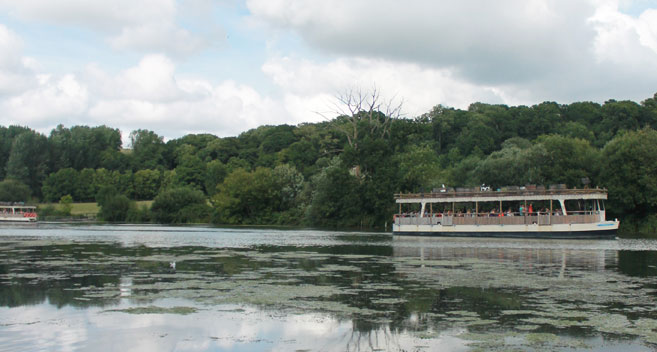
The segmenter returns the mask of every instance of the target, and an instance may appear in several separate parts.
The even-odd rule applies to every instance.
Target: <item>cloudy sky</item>
[[[439,104],[463,109],[473,102],[531,105],[549,100],[561,103],[630,99],[639,102],[657,93],[657,0],[333,0],[329,1],[289,0],[0,0],[0,125],[25,125],[47,134],[55,125],[105,125],[120,128],[126,137],[132,129],[147,128],[169,139],[192,133],[211,133],[221,136],[231,136],[260,125],[321,121],[323,117],[316,112],[328,112],[336,94],[355,87],[380,89],[385,98],[403,99],[405,116],[414,117]]]

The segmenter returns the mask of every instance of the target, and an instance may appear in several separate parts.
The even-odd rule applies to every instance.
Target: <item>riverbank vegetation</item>
[[[376,93],[368,95],[351,92],[342,101],[346,112],[327,118],[325,122],[260,127],[233,137],[220,138],[209,134],[188,135],[167,141],[153,131],[142,129],[130,133],[130,149],[123,149],[120,130],[105,126],[58,126],[47,136],[23,126],[0,127],[0,195],[4,200],[58,202],[68,195],[76,202],[98,202],[99,218],[110,221],[138,221],[167,223],[208,222],[220,224],[277,224],[332,227],[383,228],[395,211],[393,193],[429,191],[441,185],[472,187],[483,183],[495,188],[507,185],[544,184],[566,184],[570,187],[584,187],[581,179],[588,179],[590,187],[606,187],[609,191],[609,216],[623,219],[623,231],[655,233],[657,223],[657,95],[640,102],[609,100],[603,104],[584,102],[565,104],[546,102],[531,106],[511,106],[474,103],[464,110],[439,105],[417,117],[400,117],[398,108],[381,100]],[[153,200],[152,207],[135,204],[142,200]]]

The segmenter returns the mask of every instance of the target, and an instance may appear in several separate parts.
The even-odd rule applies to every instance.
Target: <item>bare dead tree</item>
[[[337,115],[339,119],[345,120],[343,124],[338,124],[338,129],[345,135],[350,146],[355,149],[358,149],[359,134],[365,132],[376,138],[382,138],[389,135],[392,119],[398,118],[402,116],[403,99],[397,99],[394,97],[389,100],[382,99],[380,90],[375,86],[368,91],[364,91],[360,88],[350,88],[336,95],[329,113],[317,113],[329,120],[327,114]]]

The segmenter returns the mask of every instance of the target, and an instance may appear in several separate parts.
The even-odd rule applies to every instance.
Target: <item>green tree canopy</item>
[[[135,173],[134,174],[133,182],[135,191],[135,198],[139,200],[150,200],[154,198],[157,194],[160,188],[161,184],[161,172],[157,170],[143,169],[145,170],[140,170]]]
[[[53,173],[52,173],[45,179],[42,191],[45,200],[49,202],[58,201],[63,195],[72,195],[76,193],[79,185],[79,172],[72,168],[65,168]]]
[[[609,191],[609,199],[612,205],[611,209],[616,214],[622,215],[633,214],[640,217],[649,214],[654,214],[657,210],[657,163],[657,131],[650,129],[643,129],[638,131],[627,132],[616,137],[607,144],[603,150],[601,177],[602,183]]]
[[[159,223],[189,223],[208,222],[211,210],[206,199],[202,192],[188,187],[182,187],[178,188],[174,188],[162,191],[155,197],[151,209],[155,221]]]
[[[133,152],[132,155],[135,169],[156,169],[163,166],[164,161],[165,145],[162,137],[158,136],[155,132],[142,129],[141,129],[130,132],[130,138]]]
[[[28,185],[35,195],[40,196],[42,183],[48,174],[48,159],[49,155],[48,150],[48,142],[46,137],[36,132],[30,130],[19,134],[14,138],[6,167],[6,174],[7,178],[12,178]]]
[[[353,226],[359,223],[361,218],[362,206],[358,179],[354,176],[343,166],[339,160],[334,160],[329,166],[325,168],[313,179],[314,189],[310,206],[308,212],[308,222],[314,226],[330,227]]]
[[[5,202],[25,202],[29,201],[31,194],[30,188],[26,185],[18,181],[10,179],[6,179],[0,182],[0,201]]]
[[[127,219],[129,212],[135,208],[135,204],[131,201],[125,195],[117,194],[106,196],[103,202],[99,212],[98,217],[102,220],[110,222],[123,222]]]

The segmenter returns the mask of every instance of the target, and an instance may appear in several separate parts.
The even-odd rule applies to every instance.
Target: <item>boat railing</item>
[[[417,213],[395,215],[395,219],[394,223],[398,225],[442,225],[446,226],[459,225],[525,225],[536,224],[540,225],[594,223],[599,222],[600,216],[598,212],[594,211],[584,211],[582,212],[570,212],[569,215],[555,215],[536,213],[521,215],[518,213],[512,213],[511,215],[499,216],[499,214],[484,213],[472,214],[448,214],[436,213],[427,215],[422,217]]]
[[[0,207],[0,218],[10,219],[27,218],[36,218],[37,216],[35,207],[8,207]]]

